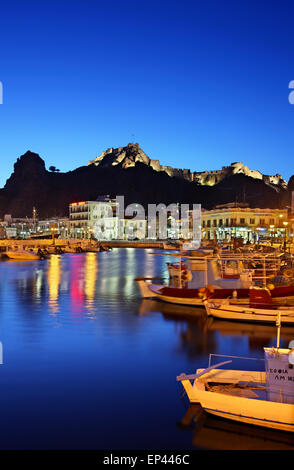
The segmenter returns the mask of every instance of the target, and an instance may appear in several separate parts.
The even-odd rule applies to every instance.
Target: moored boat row
[[[17,245],[7,249],[1,252],[2,259],[6,259],[24,261],[28,261],[45,259],[49,256],[53,254],[76,253],[99,252],[110,251],[111,249],[107,245],[94,243],[89,243],[87,244],[83,244],[67,245],[63,246],[54,244],[42,247],[32,248],[34,247],[26,247],[21,245]]]
[[[208,367],[199,369],[189,375],[182,373],[177,378],[184,388],[190,405],[199,404],[206,413],[230,420],[256,426],[294,433],[294,341],[290,342],[288,348],[280,348],[280,332],[281,324],[294,324],[294,278],[291,265],[283,263],[280,256],[268,258],[264,261],[256,255],[254,264],[243,258],[228,256],[223,258],[216,256],[179,253],[180,260],[176,263],[168,263],[168,279],[136,278],[142,296],[146,302],[154,300],[160,303],[173,305],[177,315],[186,313],[191,314],[195,311],[195,316],[199,315],[199,306],[206,310],[208,318],[224,319],[235,322],[237,329],[238,321],[271,325],[277,324],[278,330],[276,347],[264,347],[264,358],[262,367],[241,369],[232,367],[232,362],[237,361],[239,366],[241,357],[226,357],[214,365],[212,357],[218,355],[210,355]],[[254,358],[243,358],[249,362]]]
[[[143,298],[153,298],[169,303],[197,307],[205,307],[208,315],[232,320],[255,321],[267,322],[276,317],[278,309],[281,311],[283,322],[294,323],[294,278],[286,277],[277,269],[277,265],[281,263],[281,258],[266,258],[267,269],[270,263],[275,265],[275,275],[267,276],[265,268],[258,263],[258,269],[262,268],[265,273],[262,288],[254,275],[254,270],[248,268],[243,259],[236,257],[227,257],[223,258],[207,255],[201,252],[182,256],[182,254],[174,255],[180,257],[180,261],[176,263],[168,263],[169,283],[159,283],[151,278],[136,278],[141,294]]]

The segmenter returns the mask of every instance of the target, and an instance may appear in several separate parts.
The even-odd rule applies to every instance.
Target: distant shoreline
[[[50,246],[62,247],[73,246],[91,246],[89,245],[101,246],[99,245],[115,248],[148,248],[171,249],[175,249],[178,247],[174,245],[167,245],[167,242],[155,240],[137,240],[135,241],[115,240],[107,241],[109,240],[102,241],[87,239],[55,239],[53,244],[52,237],[47,239],[26,239],[22,240],[8,239],[0,240],[0,249],[5,247],[13,247],[20,246],[34,248]]]

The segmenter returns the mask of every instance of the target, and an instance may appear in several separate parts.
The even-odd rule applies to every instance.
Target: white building
[[[232,237],[237,238],[242,237],[244,241],[254,242],[264,238],[272,238],[287,237],[287,232],[290,228],[288,224],[288,214],[286,209],[268,209],[252,208],[246,207],[246,204],[240,204],[237,207],[235,203],[216,206],[214,210],[202,210],[201,218],[202,220],[202,239],[219,241],[224,240],[230,240]]]
[[[144,218],[136,219],[136,217],[121,217],[118,213],[118,207],[116,199],[112,199],[107,196],[103,196],[94,201],[84,201],[70,204],[69,210],[70,230],[70,236],[73,238],[94,238],[98,240],[136,239],[145,239],[147,223]]]

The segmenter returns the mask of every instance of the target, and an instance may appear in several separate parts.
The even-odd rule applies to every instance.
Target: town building
[[[62,218],[58,217],[59,218],[53,218],[41,220],[37,220],[35,236],[50,236],[54,235],[60,238],[69,238],[70,232],[70,225],[69,218],[63,217]]]
[[[34,227],[34,222],[33,218],[24,217],[22,218],[18,217],[16,218],[9,214],[4,215],[4,220],[0,222],[1,226],[1,238],[5,238],[10,239],[10,238],[17,239],[24,239],[29,238],[30,234]]]
[[[136,239],[144,239],[146,236],[146,231],[147,223],[144,217],[129,217],[124,215],[118,214],[118,205],[116,199],[113,199],[108,196],[100,196],[94,201],[84,201],[71,203],[69,207],[70,238],[90,238],[99,240]]]
[[[0,221],[0,239],[26,239],[34,237],[37,238],[48,237],[48,238],[52,236],[53,232],[56,237],[63,238],[68,238],[69,234],[69,218],[52,218],[43,220],[39,220],[35,217],[31,218],[26,217],[24,218],[15,218],[10,214],[6,214],[3,221]]]
[[[201,218],[202,230],[202,239],[218,241],[229,241],[233,238],[243,238],[244,242],[257,242],[264,239],[270,239],[287,238],[290,234],[291,226],[288,219],[288,213],[287,209],[271,209],[249,208],[247,204],[237,203],[231,203],[216,206],[213,210],[202,210]]]
[[[88,201],[74,202],[70,204],[69,209],[70,237],[73,238],[97,238],[98,232],[97,222],[102,216],[104,224],[103,229],[105,232],[105,238],[109,239],[116,238],[117,233],[116,226],[116,200],[105,196],[106,197],[101,197],[94,201]]]

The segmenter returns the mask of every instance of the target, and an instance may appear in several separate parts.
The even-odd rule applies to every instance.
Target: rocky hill
[[[262,178],[249,176],[241,171],[235,172],[228,172],[221,178],[216,180],[214,185],[202,183],[187,176],[185,170],[177,170],[170,174],[160,165],[156,167],[155,161],[150,159],[134,144],[130,144],[126,147],[106,152],[89,164],[65,173],[47,170],[43,159],[37,154],[30,151],[18,158],[14,166],[14,171],[0,192],[0,218],[5,214],[10,214],[14,217],[31,217],[33,207],[36,207],[39,217],[67,216],[69,203],[84,200],[94,200],[100,195],[108,194],[114,197],[118,195],[125,195],[125,204],[140,203],[146,207],[148,203],[200,203],[205,208],[211,208],[217,204],[232,202],[248,202],[251,207],[258,207],[281,208],[289,204],[291,194],[283,182],[267,181]]]
[[[199,172],[192,172],[188,169],[180,169],[162,165],[160,164],[159,160],[150,159],[140,148],[138,143],[134,144],[130,143],[125,147],[109,148],[93,160],[89,162],[89,165],[93,165],[101,167],[109,167],[119,165],[125,169],[135,166],[138,162],[142,163],[158,172],[164,172],[171,177],[175,177],[182,178],[190,182],[195,182],[201,185],[205,185],[212,186],[235,174],[242,174],[262,181],[277,191],[281,188],[287,189],[287,184],[279,174],[273,175],[263,175],[259,170],[251,170],[241,162],[235,162],[228,166],[224,166],[219,170],[210,170]]]

